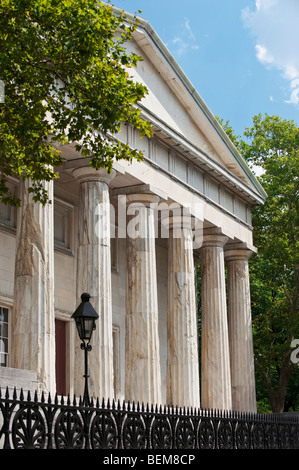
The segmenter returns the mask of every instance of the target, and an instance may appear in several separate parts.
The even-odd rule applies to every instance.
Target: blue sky
[[[251,125],[253,116],[259,113],[277,114],[283,118],[299,123],[299,0],[111,0],[112,4],[131,13],[143,12],[139,15],[149,21],[212,112],[229,121],[238,135],[242,135],[245,128]]]

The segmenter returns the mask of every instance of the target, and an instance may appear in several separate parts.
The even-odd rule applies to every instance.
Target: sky
[[[110,0],[113,5],[148,20],[213,114],[217,114],[225,121],[229,121],[237,135],[243,136],[244,129],[251,126],[253,116],[259,114],[277,115],[284,119],[293,120],[299,124],[299,0]]]

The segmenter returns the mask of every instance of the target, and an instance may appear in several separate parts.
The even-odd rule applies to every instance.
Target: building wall
[[[41,247],[34,247],[39,264],[34,274],[15,273],[16,236],[20,237],[23,251],[29,243],[34,244],[34,237],[25,244],[24,240],[28,234],[25,226],[17,233],[17,215],[23,211],[2,206],[0,216],[0,307],[8,308],[11,316],[14,303],[18,299],[18,315],[22,316],[23,305],[33,327],[28,337],[33,341],[32,351],[43,358],[36,371],[49,384],[52,372],[43,375],[43,369],[47,369],[47,361],[55,362],[53,334],[54,318],[66,322],[66,393],[80,392],[83,381],[76,376],[82,372],[83,355],[71,316],[80,302],[80,282],[88,280],[90,288],[95,289],[87,266],[84,270],[79,266],[77,254],[88,255],[92,266],[91,270],[97,278],[95,297],[99,308],[105,303],[107,311],[112,303],[112,321],[102,321],[103,330],[109,337],[109,345],[96,331],[97,362],[97,385],[107,381],[111,390],[111,343],[113,343],[114,397],[126,399],[126,379],[136,356],[142,356],[137,366],[139,376],[148,380],[140,394],[144,397],[157,377],[145,377],[142,364],[147,364],[151,372],[160,370],[161,384],[156,380],[155,396],[164,404],[168,399],[180,404],[199,404],[199,385],[197,361],[197,313],[195,301],[195,284],[192,280],[193,257],[190,227],[182,233],[180,243],[157,237],[155,241],[156,264],[153,260],[151,243],[146,246],[151,255],[147,258],[144,251],[130,243],[130,248],[137,260],[127,260],[128,246],[126,236],[111,237],[111,298],[110,293],[110,272],[106,269],[108,283],[97,258],[92,260],[94,253],[101,254],[107,263],[108,242],[100,244],[95,238],[94,227],[97,223],[96,209],[100,200],[111,201],[117,211],[116,198],[123,193],[137,201],[138,197],[176,204],[181,208],[188,207],[198,223],[199,243],[196,249],[196,256],[203,254],[206,285],[206,319],[212,323],[205,331],[207,342],[213,335],[212,350],[215,357],[226,357],[220,366],[212,364],[209,357],[205,364],[210,385],[205,388],[208,407],[221,407],[231,403],[231,390],[253,390],[251,341],[244,354],[248,361],[248,368],[240,375],[241,365],[234,361],[236,384],[230,387],[230,372],[224,277],[224,250],[229,247],[230,270],[239,275],[230,277],[231,313],[234,322],[239,326],[239,305],[243,313],[242,335],[250,337],[250,297],[248,293],[248,252],[255,251],[252,242],[251,207],[264,199],[258,186],[240,160],[235,149],[229,144],[207,109],[175,64],[149,36],[141,27],[134,34],[128,48],[143,56],[144,60],[132,74],[148,87],[149,93],[141,105],[143,117],[150,119],[155,129],[154,138],[142,138],[125,124],[117,137],[131,146],[143,151],[145,157],[142,162],[117,161],[114,167],[115,177],[99,172],[95,177],[87,163],[75,150],[71,144],[62,148],[65,163],[54,186],[54,307],[46,318],[47,301],[43,303],[43,296],[52,306],[52,241],[41,227],[52,225],[43,212],[38,210],[32,227],[38,227]],[[136,279],[148,272],[151,278],[142,280],[145,313],[134,311],[134,327],[142,330],[130,361],[126,361],[126,328],[127,298],[133,299],[137,305],[139,292],[129,293],[127,285],[128,266],[135,268],[139,262],[142,266]],[[29,299],[38,288],[39,306],[31,309],[32,301],[23,302],[19,292],[14,292],[14,275]],[[158,294],[158,337],[151,316],[151,309]],[[112,232],[126,226],[126,220],[121,217],[110,221]],[[22,188],[23,210],[31,206],[34,215],[32,202]],[[20,346],[26,318],[22,318],[22,326],[16,335]],[[144,204],[143,223],[150,223],[148,207]],[[253,410],[255,402],[251,401],[245,411]],[[168,292],[175,292],[176,299],[168,298]],[[213,329],[220,317],[222,327]],[[102,228],[104,232],[109,221],[105,219]],[[43,261],[43,248],[47,254],[47,262]],[[131,379],[130,395],[135,399]],[[180,325],[182,331],[175,331],[174,325]],[[173,313],[167,311],[172,300]],[[174,393],[172,398],[167,397],[171,388]],[[107,358],[107,364],[102,364],[100,358]],[[175,260],[168,255],[170,248]],[[159,362],[155,355],[159,348]],[[245,291],[246,302],[241,301]],[[224,381],[228,389],[223,392]],[[80,193],[84,186],[84,198]],[[52,215],[52,207],[46,212]],[[238,340],[239,350],[243,342]],[[147,299],[147,288],[151,293]],[[173,375],[170,382],[170,368]],[[145,338],[145,348],[141,339]]]

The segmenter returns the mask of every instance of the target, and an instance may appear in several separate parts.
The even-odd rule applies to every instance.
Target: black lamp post
[[[79,336],[81,341],[81,349],[84,350],[85,360],[85,375],[84,373],[85,383],[83,401],[83,405],[88,406],[90,405],[90,402],[88,388],[88,353],[92,348],[90,343],[92,334],[96,327],[95,321],[100,317],[89,302],[91,296],[87,293],[82,293],[81,298],[82,302],[73,314],[71,318],[74,318]]]

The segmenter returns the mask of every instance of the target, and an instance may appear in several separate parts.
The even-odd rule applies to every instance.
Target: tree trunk
[[[280,374],[279,379],[278,390],[275,390],[273,385],[270,380],[269,376],[259,367],[258,368],[263,381],[267,390],[269,400],[271,406],[272,412],[276,413],[280,413],[284,412],[285,408],[285,403],[287,388],[289,381],[291,375],[297,365],[290,363],[290,357],[291,351],[287,351],[284,357],[283,364],[280,369]]]
[[[274,392],[268,391],[268,394],[271,407],[273,413],[282,413],[284,410],[284,408],[286,393],[280,392]]]

